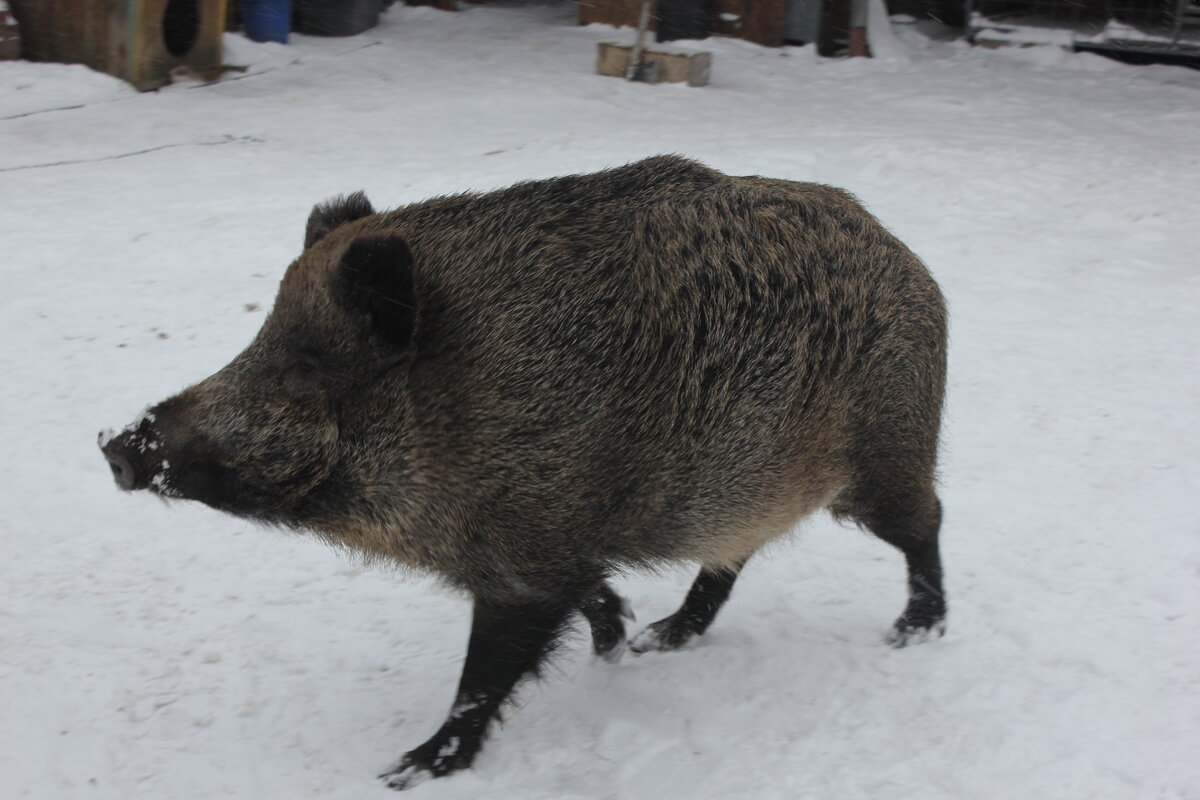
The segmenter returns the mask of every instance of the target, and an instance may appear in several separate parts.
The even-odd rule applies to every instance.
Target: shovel
[[[626,69],[625,76],[626,80],[653,83],[659,83],[660,62],[655,59],[647,61],[645,57],[644,39],[648,28],[650,13],[651,0],[643,0],[640,11],[637,40],[632,52],[629,65]]]

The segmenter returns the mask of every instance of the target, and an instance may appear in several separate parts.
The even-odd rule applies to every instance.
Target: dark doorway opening
[[[169,0],[163,12],[162,24],[163,36],[167,50],[175,57],[182,57],[188,53],[194,45],[199,32],[200,23],[199,0]]]

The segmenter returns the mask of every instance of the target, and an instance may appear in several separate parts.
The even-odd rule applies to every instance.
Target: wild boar
[[[535,673],[575,614],[590,622],[595,652],[613,659],[624,650],[627,607],[606,581],[616,570],[698,561],[700,572],[680,609],[631,640],[634,652],[676,649],[706,631],[751,554],[820,508],[861,525],[904,553],[908,569],[909,602],[886,638],[896,647],[942,633],[945,618],[935,472],[946,365],[946,315],[940,291],[921,261],[847,193],[824,185],[725,175],[683,158],[664,156],[593,174],[529,182],[491,193],[451,195],[378,214],[360,192],[316,206],[308,220],[303,253],[286,269],[273,310],[252,343],[220,371],[149,410],[121,432],[101,435],[101,446],[120,488],[200,501],[222,511],[315,534],[346,549],[438,574],[474,600],[470,640],[456,699],[442,728],[380,776],[394,789],[470,766],[500,708],[522,677]]]

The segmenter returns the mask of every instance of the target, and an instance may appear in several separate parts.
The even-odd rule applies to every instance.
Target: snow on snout
[[[160,449],[160,433],[154,425],[156,418],[148,406],[135,419],[120,430],[108,429],[101,432],[98,437],[99,447],[104,448],[115,439],[125,436],[127,448],[141,454],[153,453]],[[149,468],[153,471],[149,476],[149,488],[159,495],[169,497],[178,495],[170,485],[168,473],[171,464],[165,457]]]
[[[163,459],[159,464],[155,473],[150,477],[149,486],[154,492],[163,497],[173,497],[177,496],[176,492],[171,486],[169,482],[169,472],[170,464],[167,459]]]
[[[106,446],[114,439],[125,434],[134,434],[131,438],[131,444],[135,444],[141,452],[152,451],[158,449],[157,433],[152,426],[156,418],[148,405],[136,416],[134,420],[118,431],[111,428],[101,431],[98,437],[98,445],[102,448]],[[138,432],[144,423],[148,423],[146,429],[154,434],[154,438],[147,437],[144,432]]]

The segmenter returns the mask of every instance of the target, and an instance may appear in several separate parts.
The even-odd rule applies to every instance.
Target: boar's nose
[[[100,436],[101,448],[110,466],[116,483],[122,490],[129,491],[139,488],[136,475],[124,435],[106,440],[106,434],[102,432]]]
[[[106,453],[106,457],[108,461],[115,480],[120,488],[127,491],[132,490],[135,480],[132,466],[126,457],[120,454],[110,453]]]

